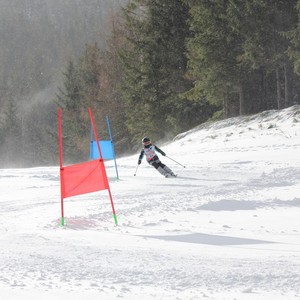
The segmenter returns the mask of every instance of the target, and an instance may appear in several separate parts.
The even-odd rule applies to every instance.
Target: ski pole
[[[184,168],[187,168],[185,166],[171,158],[167,156],[165,156],[176,163],[180,165]]]
[[[137,165],[134,175],[135,177],[139,166],[140,165]]]

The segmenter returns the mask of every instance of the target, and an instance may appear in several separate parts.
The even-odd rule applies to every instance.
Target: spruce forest
[[[112,0],[56,0],[50,1],[28,0],[0,0],[0,63],[0,159],[1,167],[25,167],[58,164],[57,107],[63,108],[64,152],[65,162],[76,162],[89,159],[90,128],[88,106],[94,112],[100,139],[109,139],[104,116],[109,115],[117,156],[133,153],[140,149],[143,136],[149,136],[155,142],[161,142],[171,139],[177,134],[202,123],[242,115],[248,115],[270,109],[281,109],[300,103],[300,0]]]

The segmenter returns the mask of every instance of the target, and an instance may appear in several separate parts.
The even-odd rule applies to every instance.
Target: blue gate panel
[[[110,140],[106,141],[99,141],[100,143],[100,147],[102,155],[102,158],[107,160],[114,159],[115,157],[114,147],[112,141]],[[96,141],[91,141],[90,150],[90,159],[95,159],[100,158],[100,157]]]

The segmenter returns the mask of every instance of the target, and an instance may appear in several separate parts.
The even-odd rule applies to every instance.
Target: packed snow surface
[[[294,106],[280,111],[269,111],[256,115],[230,119],[200,126],[178,136],[173,141],[166,144],[157,144],[168,155],[160,159],[178,174],[178,178],[164,178],[144,160],[136,171],[138,155],[117,159],[119,177],[117,181],[113,160],[105,163],[119,225],[115,225],[107,190],[65,199],[65,227],[60,226],[61,212],[59,166],[24,169],[0,169],[0,176],[0,229],[1,233],[0,254],[0,299],[18,300],[53,299],[59,300],[98,299],[171,299],[300,299],[300,106]]]

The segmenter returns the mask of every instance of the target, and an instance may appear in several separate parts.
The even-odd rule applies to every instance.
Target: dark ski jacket
[[[163,155],[164,156],[166,156],[165,152],[164,152],[159,148],[156,146],[152,144],[150,144],[146,146],[141,150],[138,161],[138,164],[140,164],[144,156],[146,156],[147,161],[150,162],[154,160],[158,159],[158,157],[155,152],[156,151]]]

